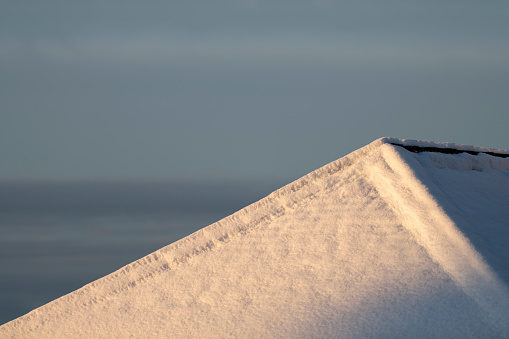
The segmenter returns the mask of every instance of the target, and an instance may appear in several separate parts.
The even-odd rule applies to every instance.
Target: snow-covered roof
[[[460,145],[382,138],[297,180],[234,214],[159,250],[111,274],[0,327],[0,337],[50,338],[71,337],[201,337],[507,337],[509,333],[509,223],[509,159],[487,153],[509,154],[505,151]],[[413,152],[396,145],[455,149],[481,153],[475,155],[467,153]]]

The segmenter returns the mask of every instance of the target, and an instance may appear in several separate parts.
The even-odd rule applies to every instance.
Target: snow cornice
[[[477,155],[482,153],[498,157],[506,158],[509,157],[509,150],[505,150],[460,144],[452,143],[441,143],[437,142],[408,139],[400,139],[388,137],[377,139],[376,141],[402,147],[414,153],[427,152],[435,152],[449,154],[454,154],[467,153],[473,155]]]

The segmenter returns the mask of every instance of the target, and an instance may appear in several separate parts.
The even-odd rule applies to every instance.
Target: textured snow
[[[416,146],[450,148],[487,152],[508,153],[504,151],[468,146],[383,138],[313,172],[232,215],[82,288],[58,299],[0,327],[0,338],[23,338],[227,337],[370,337],[375,338],[398,337],[509,337],[509,238],[509,160],[488,155],[413,153],[391,143]]]

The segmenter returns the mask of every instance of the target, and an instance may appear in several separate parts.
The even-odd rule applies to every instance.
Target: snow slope
[[[509,152],[465,146],[383,138],[313,172],[232,215],[82,288],[56,300],[0,327],[0,338],[23,338],[226,337],[380,337],[509,337],[509,252],[507,248],[509,233],[509,159],[483,154],[414,153],[394,144],[463,149],[478,152]]]

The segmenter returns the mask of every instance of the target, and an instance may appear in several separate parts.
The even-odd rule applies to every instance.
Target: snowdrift
[[[240,337],[244,338],[305,337],[383,338],[388,337],[509,337],[509,152],[469,146],[383,138],[313,172],[232,215],[82,288],[58,299],[0,327],[0,338],[95,338]]]

